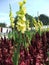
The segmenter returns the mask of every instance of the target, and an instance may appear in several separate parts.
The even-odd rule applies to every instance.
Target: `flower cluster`
[[[5,39],[1,38],[0,41],[0,65],[14,65],[12,61],[12,58],[14,50],[13,43],[12,44],[13,40],[12,39],[10,40],[6,39],[6,37],[3,38]]]
[[[36,38],[32,38],[31,43],[31,45],[29,45],[28,50],[26,49],[22,46],[21,45],[20,54],[19,65],[49,65],[48,63],[49,61],[48,57],[49,59],[49,46],[48,48],[49,44],[49,39],[48,41],[49,37],[49,32],[47,32],[46,31],[46,35],[44,32],[41,37],[39,34],[40,33],[36,33],[34,37]],[[48,33],[48,37],[47,34],[47,33]],[[47,55],[47,53],[48,53],[48,54]],[[23,58],[23,59],[22,60],[22,58]]]
[[[23,0],[23,2],[19,2],[20,9],[17,13],[18,19],[16,27],[18,28],[16,29],[22,33],[24,33],[29,26],[29,23],[27,24],[28,21],[26,21],[26,16],[25,18],[26,12],[26,7],[24,6],[26,2],[26,0]]]
[[[11,23],[12,28],[14,28],[14,19],[11,7],[11,4],[10,7],[10,14],[9,15]]]
[[[33,18],[33,23],[35,27],[35,28],[37,32],[40,28],[41,31],[43,24],[41,20],[40,22],[39,18],[37,22],[36,19]]]

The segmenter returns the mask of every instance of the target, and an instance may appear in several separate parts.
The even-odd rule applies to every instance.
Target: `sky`
[[[27,13],[32,16],[37,16],[41,14],[45,14],[45,15],[49,16],[49,0],[27,0],[27,1],[26,5],[25,5],[27,9]],[[0,23],[7,23],[5,24],[10,25],[9,13],[10,9],[9,8],[9,4],[11,4],[12,10],[14,17],[16,16],[16,12],[20,9],[19,8],[18,2],[23,0],[0,0]]]

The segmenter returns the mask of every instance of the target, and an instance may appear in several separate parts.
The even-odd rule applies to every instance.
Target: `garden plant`
[[[42,28],[43,24],[42,21],[39,20],[39,17],[37,21],[35,18],[32,18],[32,22],[35,28],[35,31],[34,31],[31,29],[29,20],[27,20],[25,14],[26,16],[26,10],[25,3],[26,5],[26,0],[22,0],[24,1],[19,2],[19,11],[16,12],[17,16],[17,20],[15,23],[15,19],[12,12],[11,5],[10,6],[10,14],[9,14],[12,30],[13,31],[8,34],[8,40],[5,36],[4,39],[1,37],[0,42],[0,65],[49,65],[49,31],[48,30],[44,31]]]

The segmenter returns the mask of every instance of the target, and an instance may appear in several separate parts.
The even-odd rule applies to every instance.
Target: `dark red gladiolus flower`
[[[36,33],[34,37],[32,37],[31,42],[31,43],[28,48],[24,48],[24,46],[22,45],[20,45],[20,53],[19,64],[17,65],[43,65],[45,63],[47,65],[49,65],[48,62],[49,62],[48,57],[47,51],[48,53],[49,51],[49,32],[47,32],[45,33],[44,31],[40,37],[39,33]],[[13,44],[14,42],[13,38],[9,40],[8,39],[7,40],[5,36],[3,40],[3,38],[0,39],[0,65],[14,65],[12,61],[13,51],[14,53],[14,48]],[[26,37],[26,39],[27,39],[27,38]]]

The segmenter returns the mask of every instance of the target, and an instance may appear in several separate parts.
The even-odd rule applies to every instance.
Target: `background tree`
[[[39,17],[39,18],[43,23],[45,25],[49,25],[49,17],[43,14],[42,13]]]
[[[0,23],[0,27],[6,27],[6,24],[4,23]]]

